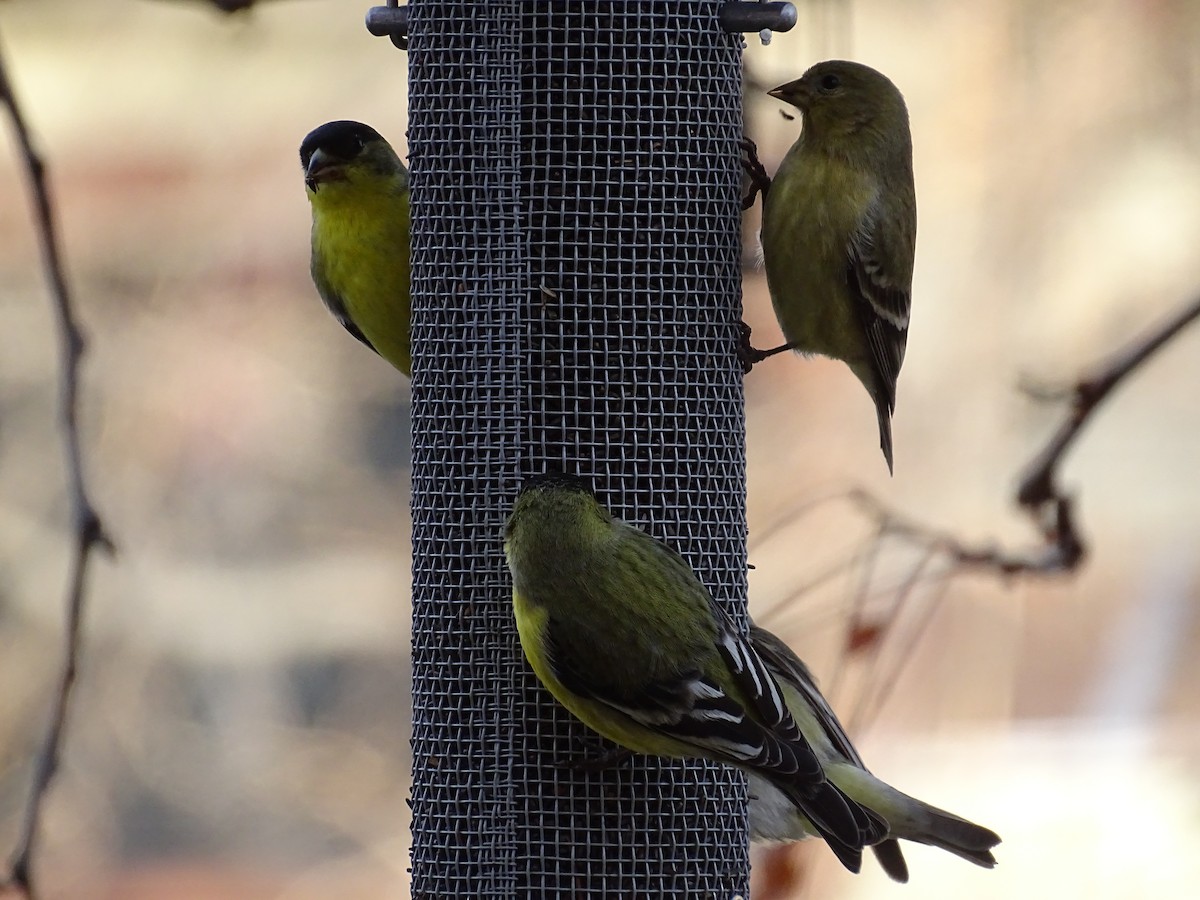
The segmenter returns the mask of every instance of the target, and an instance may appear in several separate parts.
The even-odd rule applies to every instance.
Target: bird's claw
[[[787,351],[801,349],[797,343],[788,342],[768,350],[764,350],[753,347],[750,342],[751,328],[742,320],[738,325],[739,338],[736,352],[743,369],[743,374],[749,373],[754,365],[768,358]]]
[[[744,137],[738,142],[742,152],[741,165],[750,182],[749,191],[742,201],[742,210],[748,209],[753,205],[756,195],[761,193],[764,201],[772,184],[772,180],[758,157],[756,144],[750,139]]]
[[[748,374],[756,363],[761,361],[764,357],[762,353],[751,345],[751,328],[744,321],[740,321],[737,326],[738,332],[737,356],[742,367],[743,375]]]

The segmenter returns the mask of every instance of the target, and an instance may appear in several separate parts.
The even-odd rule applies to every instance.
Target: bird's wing
[[[865,769],[863,762],[834,712],[819,690],[815,680],[805,663],[777,636],[763,628],[751,626],[750,643],[763,660],[768,670],[780,681],[792,685],[811,709],[816,720],[835,749],[851,763]]]
[[[329,311],[349,333],[369,348],[378,353],[376,349],[350,316],[345,302],[342,297],[319,272],[315,264],[312,269],[312,276],[318,292]]]
[[[721,627],[718,637],[719,654],[732,673],[737,690],[752,706],[757,719],[719,683],[698,667],[668,673],[631,689],[626,682],[599,682],[572,667],[572,655],[563,650],[551,618],[545,636],[551,668],[563,686],[578,695],[604,705],[644,729],[690,747],[696,755],[750,768],[769,779],[793,800],[850,871],[859,871],[862,847],[885,838],[888,824],[850,799],[826,777],[819,760],[788,711],[780,689],[753,648],[737,634],[728,618],[713,604]]]
[[[551,618],[546,627],[546,646],[554,675],[570,692],[605,705],[641,727],[694,748],[696,754],[761,769],[789,779],[824,781],[824,775],[818,759],[807,745],[786,708],[781,692],[749,646],[727,651],[722,639],[722,657],[737,653],[747,673],[738,677],[744,681],[761,685],[767,696],[753,700],[762,720],[791,724],[780,735],[756,721],[736,698],[730,696],[717,680],[705,674],[698,666],[659,673],[655,678],[632,684],[627,677],[599,678],[595,671],[582,672],[575,662],[580,654],[571,651],[569,639]]]
[[[910,227],[908,210],[901,211],[898,223],[875,203],[863,218],[847,245],[847,282],[853,294],[862,300],[857,310],[867,338],[871,361],[890,412],[895,407],[895,386],[904,357],[911,306],[911,262],[905,271],[890,270],[885,259],[912,260],[912,236],[915,232],[915,217]],[[888,242],[904,242],[906,246],[884,246]],[[892,231],[899,231],[899,237],[889,237]]]

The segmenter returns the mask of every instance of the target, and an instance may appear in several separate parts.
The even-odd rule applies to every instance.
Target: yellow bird
[[[504,531],[504,548],[513,580],[513,610],[521,643],[532,670],[552,695],[587,726],[630,750],[676,758],[699,757],[739,767],[759,778],[826,842],[846,868],[859,872],[863,847],[885,839],[888,823],[853,800],[826,776],[817,755],[788,709],[783,691],[751,644],[744,639],[685,560],[664,543],[613,516],[598,502],[588,483],[557,472],[530,479],[517,497]]]
[[[764,352],[749,347],[748,335],[741,350],[746,368],[766,357],[790,349],[842,359],[867,389],[876,407],[881,448],[891,472],[893,465],[891,418],[896,403],[896,384],[904,356],[909,321],[916,234],[916,209],[908,113],[901,93],[889,79],[863,64],[835,60],[816,64],[800,78],[768,93],[800,109],[802,117],[802,133],[784,158],[764,200],[761,236],[765,269],[772,302],[787,344]]]
[[[408,172],[388,142],[373,128],[355,121],[332,121],[315,129],[304,138],[299,151],[312,213],[311,252],[311,277],[327,308],[350,333],[411,377],[410,324],[410,225]]]

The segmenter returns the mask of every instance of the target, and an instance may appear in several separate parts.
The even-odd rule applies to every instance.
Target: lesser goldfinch
[[[826,778],[819,761],[787,709],[781,690],[749,643],[739,633],[686,562],[670,548],[636,528],[610,516],[585,481],[555,473],[531,479],[520,492],[504,530],[505,551],[514,584],[513,607],[523,650],[538,679],[566,708],[592,729],[632,751],[671,757],[700,757],[753,771],[784,794],[852,872],[860,869],[862,847],[884,838],[887,824],[852,801]]]
[[[787,344],[766,352],[743,346],[746,366],[787,348],[843,360],[868,390],[876,407],[881,446],[890,472],[893,468],[891,417],[895,407],[897,379],[904,356],[909,320],[916,231],[916,208],[908,114],[902,95],[889,79],[867,66],[847,61],[826,61],[813,66],[799,79],[769,91],[770,95],[798,107],[802,117],[802,133],[784,158],[764,200],[761,242],[770,296]]]
[[[312,212],[311,273],[315,286],[330,311],[352,335],[377,352],[406,375],[411,375],[410,330],[410,225],[408,172],[390,145],[375,129],[355,121],[332,121],[315,129],[304,138],[299,151]]]
[[[942,848],[988,869],[996,864],[990,849],[1001,842],[998,834],[904,794],[869,773],[832,710],[820,692],[807,667],[782,640],[766,630],[753,625],[749,641],[783,691],[789,711],[819,759],[828,779],[850,798],[888,822],[888,839],[872,847],[885,872],[896,881],[907,882],[908,870],[897,837]],[[751,839],[771,841],[796,841],[815,834],[793,803],[768,781],[753,772],[749,774]]]

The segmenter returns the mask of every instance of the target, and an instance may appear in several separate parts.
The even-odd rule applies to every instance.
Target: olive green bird
[[[992,868],[996,862],[990,850],[1001,841],[994,832],[900,792],[872,775],[865,766],[825,698],[821,694],[808,668],[781,639],[763,628],[751,627],[750,643],[783,691],[789,711],[820,762],[827,778],[848,797],[888,823],[887,839],[872,848],[885,872],[898,883],[908,881],[907,865],[897,839],[904,839],[938,847],[983,867]],[[819,834],[790,800],[766,779],[752,771],[749,775],[749,820],[752,840],[795,841]]]
[[[842,359],[867,389],[876,408],[881,447],[891,473],[894,467],[891,422],[909,325],[916,230],[916,209],[908,115],[902,95],[888,78],[867,66],[847,61],[826,61],[813,66],[799,79],[768,92],[801,110],[802,130],[765,194],[761,235],[764,265],[773,306],[787,344],[765,351],[751,348],[746,330],[741,352],[747,370],[763,358],[790,349]]]
[[[311,276],[327,308],[348,331],[406,375],[411,376],[410,328],[410,225],[408,172],[390,145],[372,127],[353,121],[333,121],[316,128],[304,138],[299,153],[312,214]]]
[[[789,712],[781,689],[758,654],[740,634],[686,562],[663,543],[610,515],[583,480],[556,474],[532,478],[520,492],[504,530],[504,548],[513,580],[514,615],[525,656],[542,684],[585,725],[632,751],[671,757],[699,757],[743,768],[778,790],[851,871],[859,871],[863,847],[886,837],[886,823],[860,806],[827,778],[817,757]]]

